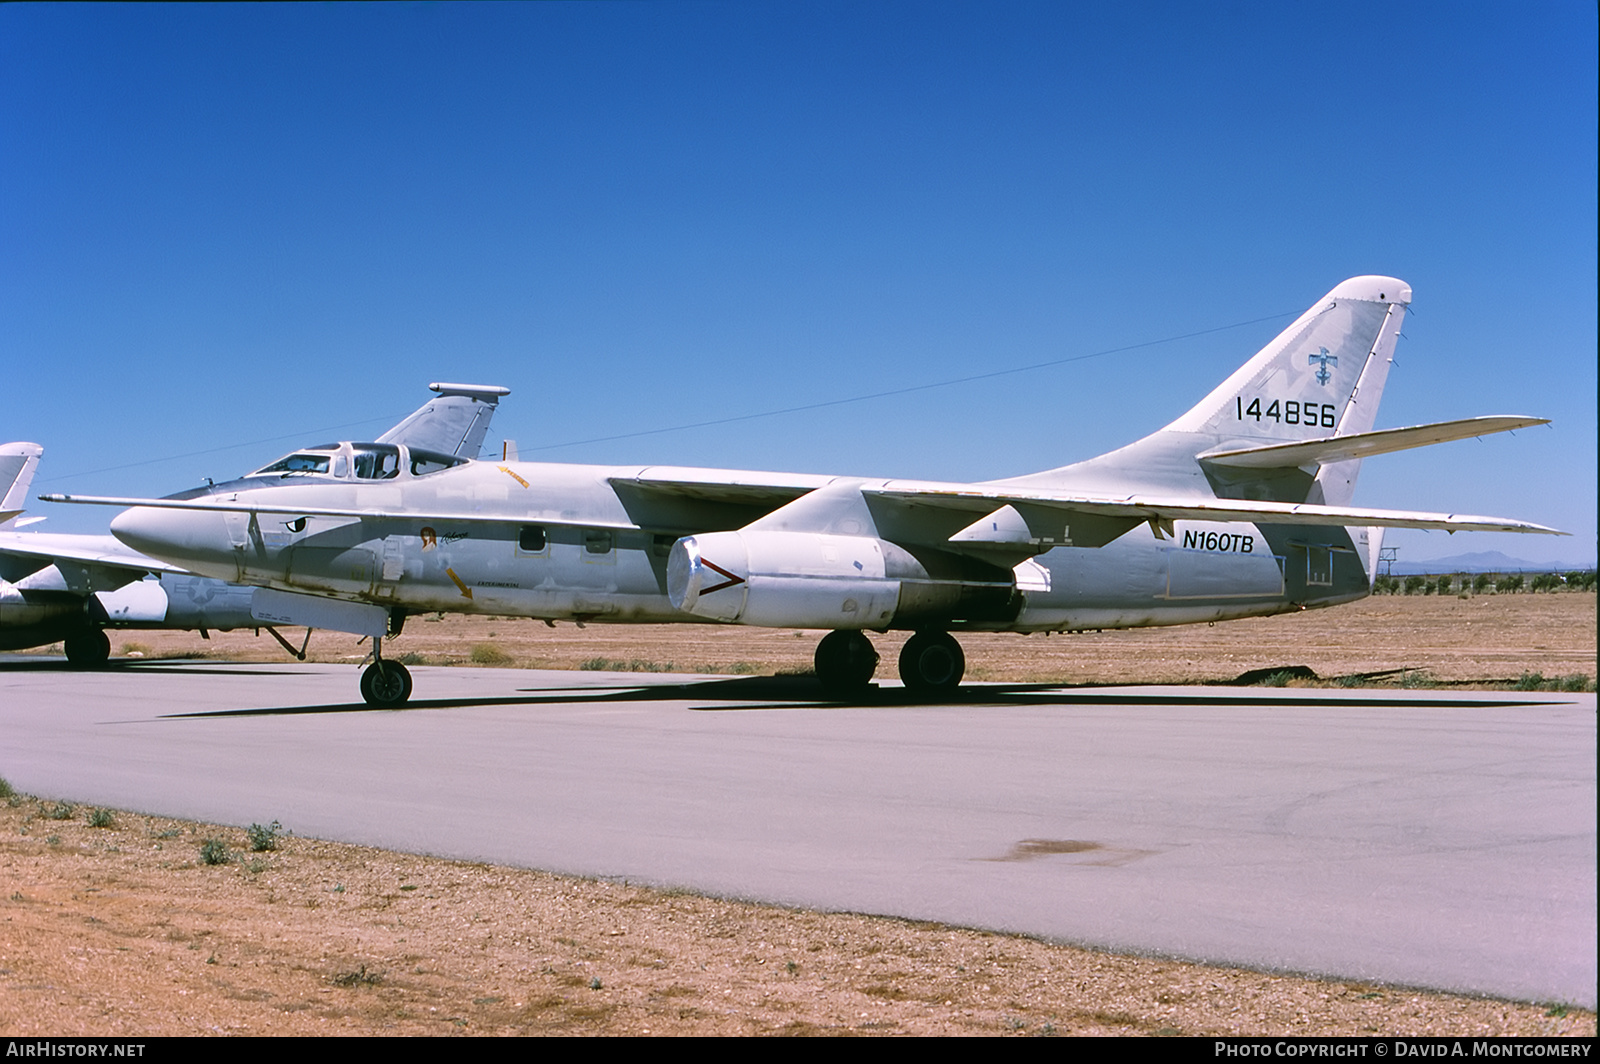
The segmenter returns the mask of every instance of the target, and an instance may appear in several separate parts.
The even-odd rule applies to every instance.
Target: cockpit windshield
[[[276,473],[287,475],[297,473],[327,473],[332,456],[328,454],[295,453],[257,471],[256,475],[264,475]]]
[[[329,476],[341,480],[352,476],[361,480],[385,480],[399,476],[403,468],[408,468],[411,476],[422,476],[469,463],[469,459],[444,453],[377,443],[346,443],[322,445],[293,453],[248,475],[253,477],[309,475]]]

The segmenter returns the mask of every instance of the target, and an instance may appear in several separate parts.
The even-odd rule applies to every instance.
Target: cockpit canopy
[[[398,477],[404,469],[412,476],[422,476],[468,463],[469,459],[427,450],[408,448],[402,445],[345,442],[319,445],[294,452],[248,475],[252,478],[281,477],[310,477],[318,479],[355,480],[383,480]]]

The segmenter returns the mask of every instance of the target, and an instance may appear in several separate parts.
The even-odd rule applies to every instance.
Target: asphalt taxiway
[[[619,878],[806,907],[887,914],[1023,933],[1117,950],[1596,1007],[1596,700],[1593,694],[1238,688],[971,686],[943,705],[916,704],[889,684],[850,705],[824,701],[811,680],[417,668],[415,700],[401,711],[373,711],[355,700],[357,671],[349,666],[146,662],[82,674],[46,660],[0,659],[0,775],[28,794],[237,825],[275,820],[300,834],[473,860]]]

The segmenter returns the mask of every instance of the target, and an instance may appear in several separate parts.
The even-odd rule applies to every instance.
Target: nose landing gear
[[[397,661],[381,659],[381,638],[374,638],[374,661],[363,673],[360,683],[361,694],[368,704],[377,708],[392,708],[404,704],[409,698],[413,689],[412,677],[404,665]]]

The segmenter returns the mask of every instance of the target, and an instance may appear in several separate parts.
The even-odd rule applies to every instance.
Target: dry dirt
[[[57,803],[24,798],[1,810],[0,1034],[98,1036],[233,1034],[1032,1034],[1594,1036],[1593,1012],[1104,954],[1017,937],[891,919],[807,912],[288,837],[273,852],[251,853],[241,830],[116,813],[114,827],[91,827],[82,807],[54,821]],[[204,865],[200,846],[214,837],[232,851],[224,865]]]
[[[245,831],[116,812],[110,826],[90,826],[91,810],[17,795],[0,807],[0,1035],[383,1034],[832,1034],[1533,1035],[1596,1036],[1593,1012],[1104,954],[1018,937],[889,919],[808,912],[285,837],[275,851],[250,852]],[[974,678],[1095,683],[1220,681],[1253,669],[1308,665],[1324,678],[1404,668],[1448,684],[1500,686],[1527,673],[1595,678],[1596,597],[1582,593],[1461,598],[1379,598],[1335,610],[1202,627],[1049,637],[963,637]],[[551,628],[524,620],[414,617],[393,650],[437,662],[504,655],[507,664],[571,668],[605,657],[607,666],[733,672],[805,668],[815,634],[703,628]],[[113,640],[120,650],[282,659],[266,636],[127,633]],[[313,656],[336,661],[362,652],[348,638],[318,633]],[[230,850],[223,864],[205,865],[200,847],[214,837]],[[890,665],[898,638],[877,640]]]

